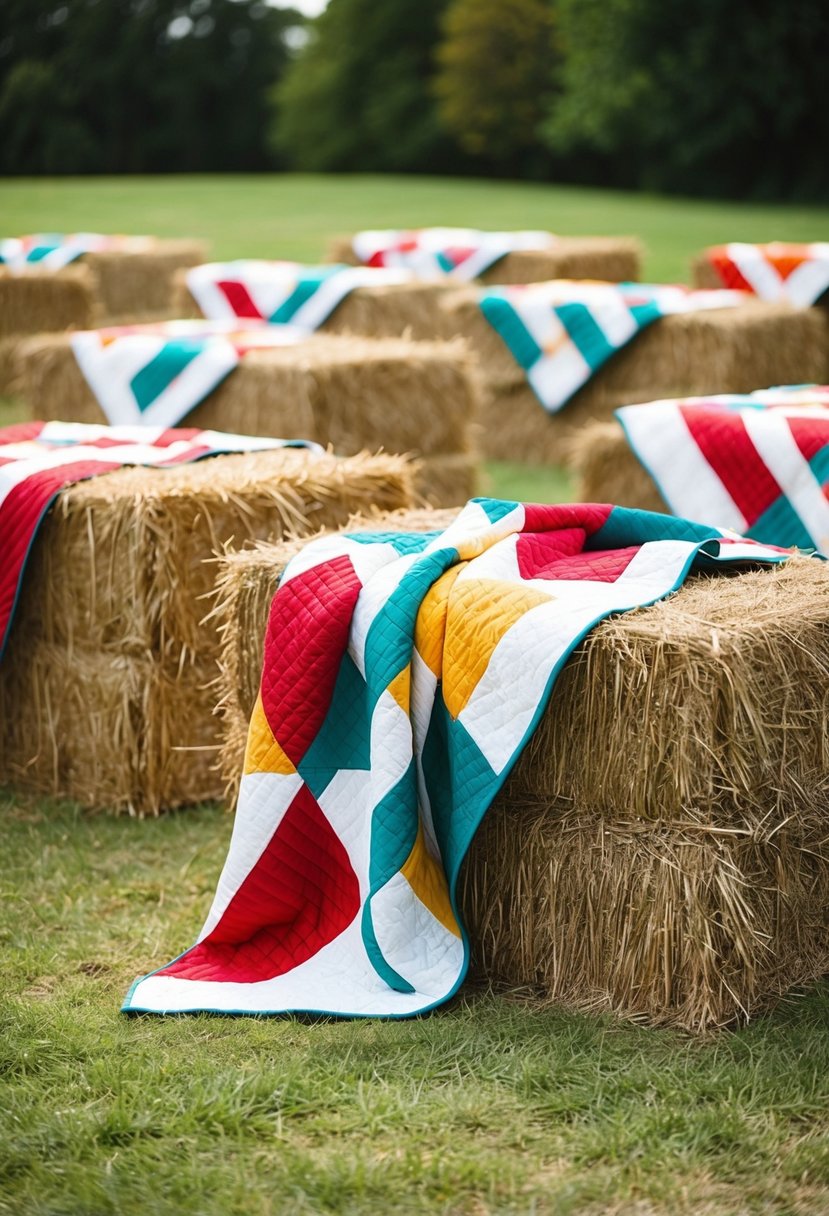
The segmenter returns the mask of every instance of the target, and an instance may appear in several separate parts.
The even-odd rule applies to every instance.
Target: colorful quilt
[[[748,291],[768,301],[786,300],[797,307],[809,307],[829,290],[829,243],[794,244],[774,242],[766,244],[733,243],[708,249],[705,254],[725,287]]]
[[[471,838],[545,709],[560,668],[578,642],[603,617],[655,601],[675,590],[696,563],[778,562],[788,554],[689,521],[602,505],[539,505],[472,499],[444,532],[332,534],[308,544],[288,566],[274,598],[267,627],[261,690],[252,715],[233,835],[211,909],[197,944],[157,971],[136,981],[125,1000],[124,1010],[163,1013],[203,1010],[245,1013],[301,1012],[408,1017],[442,1003],[459,987],[467,968],[468,944],[455,899],[456,879]]]
[[[414,230],[368,230],[359,232],[353,237],[352,248],[360,262],[370,267],[391,267],[408,269],[421,279],[439,279],[448,277],[462,281],[473,280],[510,252],[525,250],[535,251],[549,249],[555,245],[557,238],[547,232],[523,231],[501,232],[461,228],[435,228]]]
[[[760,541],[784,547],[814,548],[829,558],[829,387],[798,386],[763,390],[746,395],[668,400],[621,408],[617,414],[632,450],[654,480],[672,513],[725,527]]]
[[[115,327],[93,331],[80,331],[72,335],[71,343],[78,365],[111,425],[173,427],[210,394],[249,352],[294,344],[307,338],[305,332],[290,326],[271,326],[261,322],[213,322],[193,320]]]
[[[168,466],[223,453],[252,451],[290,446],[309,447],[319,450],[318,445],[297,441],[255,438],[194,429],[123,428],[38,421],[0,428],[0,552],[4,557],[0,571],[0,657],[4,650],[27,559],[39,525],[57,494],[67,485],[128,465]]]
[[[35,268],[56,271],[89,252],[134,252],[148,250],[154,245],[153,238],[89,233],[58,234],[50,233],[0,239],[0,263],[17,273]]]
[[[479,298],[482,311],[525,372],[529,384],[543,406],[551,413],[558,412],[608,359],[658,318],[676,313],[738,305],[746,299],[744,292],[692,291],[680,286],[557,280],[544,283],[485,289]]]
[[[293,262],[241,260],[227,263],[209,263],[188,270],[186,278],[188,287],[205,317],[218,320],[262,320],[275,324],[290,324],[309,333],[317,330],[350,292],[362,286],[379,286],[411,281],[412,275],[402,270],[379,270],[339,265],[308,266]]]

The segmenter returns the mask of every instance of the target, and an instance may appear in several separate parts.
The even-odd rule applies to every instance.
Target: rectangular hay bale
[[[561,237],[548,249],[513,251],[501,258],[481,275],[479,281],[491,285],[523,284],[561,278],[578,279],[595,279],[615,282],[637,281],[641,278],[642,258],[641,242],[631,237]],[[361,264],[353,251],[352,237],[337,237],[330,243],[327,256],[328,262],[355,265]]]
[[[0,779],[16,781],[37,792],[71,797],[87,806],[146,814],[222,792],[214,765],[219,732],[213,714],[215,697],[207,684],[216,676],[219,639],[215,623],[206,618],[217,569],[214,555],[226,546],[305,534],[344,523],[356,509],[406,507],[413,496],[411,468],[403,457],[382,455],[341,458],[291,449],[214,458],[169,469],[126,468],[76,484],[60,494],[40,528],[32,549],[0,673]]]
[[[801,557],[779,567],[691,577],[676,594],[650,607],[609,618],[592,631],[563,668],[542,719],[475,838],[461,875],[458,903],[470,931],[475,969],[491,980],[535,989],[541,998],[699,1031],[756,1015],[792,987],[812,981],[829,969],[829,867],[825,827],[829,798],[829,568]],[[227,555],[217,585],[217,610],[223,634],[219,684],[225,727],[221,764],[231,788],[240,768],[247,721],[259,683],[264,625],[277,578],[300,542]],[[396,526],[432,528],[434,516],[411,513]]]
[[[654,481],[633,452],[620,425],[616,421],[587,423],[568,443],[567,462],[577,476],[577,494],[579,501],[588,502],[608,501],[621,506],[664,512],[669,510]]]
[[[319,335],[294,346],[251,352],[217,388],[188,414],[182,425],[260,436],[313,439],[346,455],[379,448],[425,458],[423,482],[417,487],[426,500],[458,502],[460,489],[474,480],[474,427],[480,403],[480,387],[469,355],[463,343],[413,343],[400,339],[380,340]],[[105,423],[105,415],[79,368],[67,336],[29,339],[22,356],[22,393],[36,419]],[[448,458],[455,458],[454,475]]]

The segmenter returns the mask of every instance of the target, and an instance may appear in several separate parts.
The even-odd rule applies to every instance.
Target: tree
[[[610,178],[617,183],[696,194],[777,197],[829,198],[829,162],[823,152],[829,144],[829,108],[826,104],[821,48],[829,35],[829,11],[824,0],[731,0],[727,5],[718,0],[559,0],[559,19],[563,53],[562,92],[553,102],[544,135],[554,151],[593,151],[603,155]]]
[[[450,140],[440,130],[431,91],[434,48],[438,38],[438,20],[448,0],[332,0],[326,10],[309,26],[309,42],[292,64],[273,96],[275,115],[271,133],[272,145],[287,155],[293,167],[309,171],[441,171],[453,166],[458,157]]]
[[[6,16],[0,48],[0,170],[7,173],[130,172],[263,169],[273,163],[265,139],[269,90],[290,59],[285,32],[303,20],[295,11],[275,8],[257,0],[3,0]]]
[[[497,170],[516,173],[541,169],[548,157],[543,156],[539,127],[548,110],[554,88],[557,63],[555,18],[551,0],[453,0],[442,19],[443,39],[436,52],[439,69],[435,84],[440,118],[448,131],[455,135],[463,149]]]

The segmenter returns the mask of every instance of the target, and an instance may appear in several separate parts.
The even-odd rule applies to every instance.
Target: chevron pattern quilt
[[[222,453],[270,449],[285,446],[287,441],[246,437],[193,429],[123,428],[38,421],[0,428],[0,550],[4,557],[0,573],[0,656],[4,650],[27,558],[40,523],[58,493],[68,485],[128,465],[169,466]],[[286,446],[317,446],[296,441]]]
[[[748,291],[768,301],[786,300],[797,307],[808,307],[817,302],[829,289],[829,242],[796,244],[775,242],[766,244],[733,243],[710,248],[705,254],[725,287]]]
[[[208,263],[188,270],[186,277],[188,287],[205,318],[225,321],[242,320],[266,321],[272,324],[289,324],[310,333],[319,328],[348,294],[359,287],[387,285],[411,281],[413,275],[401,269],[378,269],[337,265],[313,266],[281,261],[240,260],[227,263]]]
[[[785,547],[815,548],[829,558],[829,387],[797,386],[758,391],[747,395],[680,399],[624,407],[616,412],[633,452],[653,478],[672,513],[725,527],[763,542]]]
[[[50,270],[58,270],[90,252],[129,252],[144,251],[153,247],[153,238],[89,233],[59,234],[50,233],[0,239],[0,265],[4,265],[14,272],[21,272],[34,268]]]
[[[248,352],[295,344],[307,337],[303,331],[290,326],[271,326],[259,321],[216,322],[187,320],[108,328],[94,331],[80,331],[72,335],[71,343],[78,365],[111,425],[174,427],[224,380]]]
[[[536,231],[501,232],[462,228],[435,228],[413,230],[367,230],[356,233],[351,244],[355,254],[362,264],[372,267],[391,267],[408,269],[420,279],[436,279],[447,278],[470,282],[509,253],[522,250],[534,251],[548,249],[555,245],[556,239],[551,233]]]
[[[123,1010],[163,1013],[203,1010],[248,1013],[303,1011],[348,1015],[411,1016],[443,1002],[457,989],[467,970],[468,944],[454,895],[458,871],[474,833],[547,705],[558,672],[577,643],[604,617],[664,598],[700,563],[778,562],[787,554],[697,523],[604,505],[535,505],[479,498],[470,502],[443,533],[331,534],[308,544],[287,567],[272,603],[265,642],[261,690],[252,716],[237,812],[225,867],[198,942],[171,963],[134,983]]]
[[[679,286],[585,281],[556,280],[544,283],[486,289],[481,291],[480,306],[487,320],[507,345],[542,405],[551,413],[558,412],[604,363],[658,318],[675,313],[733,306],[746,300],[744,292],[692,291]]]

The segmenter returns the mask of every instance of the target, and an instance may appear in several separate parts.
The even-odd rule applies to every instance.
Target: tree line
[[[318,172],[404,172],[506,176],[726,197],[829,200],[829,114],[822,71],[829,21],[827,0],[540,0],[333,0],[313,22],[261,0],[2,0],[6,15],[0,34],[0,171],[7,173],[100,173],[293,169]]]

